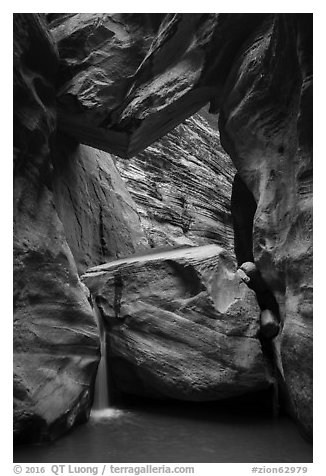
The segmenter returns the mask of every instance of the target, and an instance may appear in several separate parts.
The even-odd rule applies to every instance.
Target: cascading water
[[[95,300],[93,300],[93,307],[95,314],[99,331],[100,337],[100,344],[101,356],[96,378],[94,399],[93,406],[92,410],[96,410],[96,411],[105,409],[109,407],[109,401],[108,378],[107,360],[106,345],[106,338],[104,326],[101,315]]]

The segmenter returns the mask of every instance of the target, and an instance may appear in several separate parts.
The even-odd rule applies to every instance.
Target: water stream
[[[107,361],[106,338],[104,324],[99,310],[95,300],[92,300],[100,336],[100,344],[101,356],[96,378],[95,387],[94,400],[92,409],[92,413],[102,411],[109,407],[109,398],[108,375]]]
[[[118,407],[109,405],[109,382],[106,341],[104,324],[97,305],[93,302],[101,340],[101,357],[96,379],[94,401],[90,419],[88,423],[77,427],[49,445],[37,446],[22,445],[14,447],[14,462],[34,463],[51,462],[74,462],[86,463],[114,462],[121,463],[168,462],[219,463],[226,462],[299,463],[312,462],[312,446],[303,440],[293,422],[288,417],[273,418],[270,408],[266,410],[257,403],[247,403],[241,400],[231,407],[220,402],[162,402],[143,399],[131,402],[120,401]]]
[[[100,463],[163,463],[168,462],[181,463],[259,463],[299,463],[312,462],[312,445],[303,440],[294,423],[288,417],[273,418],[270,412],[264,413],[255,408],[245,409],[240,405],[232,410],[222,408],[218,402],[193,403],[187,402],[145,402],[137,404],[119,404],[119,408],[113,407],[99,411],[99,417],[92,416],[87,424],[80,425],[51,444],[40,446],[23,445],[14,447],[14,463],[37,463],[47,462],[56,463],[85,463],[89,462]]]

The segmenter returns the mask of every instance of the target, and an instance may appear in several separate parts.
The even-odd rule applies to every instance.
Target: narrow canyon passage
[[[312,89],[312,14],[176,13],[165,14],[99,13],[31,14],[14,14],[14,421],[15,461],[54,462],[257,462],[303,463],[312,461],[312,165],[311,117]]]

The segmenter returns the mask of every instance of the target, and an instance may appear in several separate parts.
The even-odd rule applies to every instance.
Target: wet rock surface
[[[112,382],[117,390],[128,393],[159,398],[166,397],[197,401],[224,399],[268,387],[273,382],[257,336],[259,329],[259,310],[254,293],[242,282],[236,272],[236,266],[226,251],[216,245],[180,249],[127,258],[90,269],[81,279],[88,286],[102,315],[107,331],[107,344]]]

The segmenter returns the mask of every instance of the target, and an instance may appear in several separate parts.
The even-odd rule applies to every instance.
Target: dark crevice
[[[274,357],[274,353],[272,339],[278,333],[279,329],[280,316],[279,307],[276,299],[254,263],[253,248],[253,227],[254,217],[257,207],[256,202],[252,194],[238,174],[236,174],[233,183],[231,199],[231,212],[233,220],[235,253],[238,265],[246,274],[248,278],[247,286],[255,292],[258,304],[261,310],[261,326],[258,335],[261,345],[262,351],[275,377],[273,407],[273,412],[275,416],[279,414],[280,408],[277,368]],[[264,328],[263,317],[268,309],[271,321]]]
[[[254,262],[253,251],[253,240],[252,235],[253,225],[253,221],[257,206],[256,202],[253,196],[238,174],[236,174],[233,182],[231,200],[231,212],[233,220],[234,238],[234,243],[236,258],[239,266],[245,262]]]
[[[172,269],[175,274],[180,280],[180,284],[184,289],[185,294],[188,298],[196,296],[204,290],[203,284],[194,267],[190,265],[185,265],[172,260],[165,260]]]
[[[236,174],[233,183],[231,199],[231,212],[233,221],[235,254],[239,268],[245,263],[254,263],[253,248],[253,225],[254,217],[257,207],[256,202],[252,194],[238,174]],[[257,268],[254,267],[249,276],[250,280],[247,284],[256,294],[258,303],[262,311],[267,309],[272,311],[279,321],[280,317],[278,304],[273,294]]]
[[[108,251],[106,242],[105,237],[105,228],[103,218],[103,211],[101,206],[100,206],[99,215],[99,235],[100,241],[101,253],[103,257],[104,258],[109,255],[109,251]],[[99,204],[100,205],[100,201]]]
[[[115,289],[114,302],[114,308],[115,316],[118,320],[120,317],[121,302],[123,290],[123,279],[121,273],[117,272],[114,277],[114,285]]]

